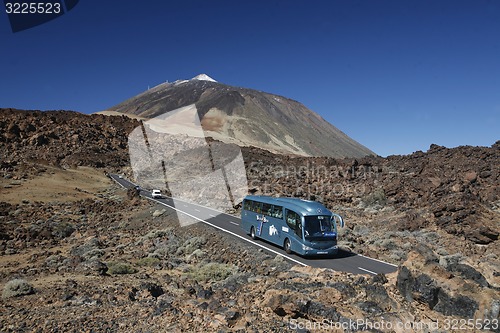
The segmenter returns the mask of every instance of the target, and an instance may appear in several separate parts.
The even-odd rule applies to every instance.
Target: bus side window
[[[271,215],[272,211],[272,205],[267,203],[263,203],[262,206],[262,213],[269,216],[273,216]]]
[[[289,210],[286,210],[286,222],[291,229],[295,230],[296,226],[296,215],[298,215],[294,212]]]
[[[253,210],[255,212],[260,214],[262,212],[261,207],[261,203],[256,201],[254,201]]]
[[[297,218],[297,228],[295,230],[296,234],[301,238],[302,238],[302,223],[300,217],[301,216],[297,216],[298,220]]]
[[[244,210],[248,210],[251,211],[252,209],[252,205],[253,201],[249,200],[245,200],[244,205]]]
[[[272,217],[282,219],[282,208],[281,206],[273,205],[272,210]]]
[[[302,224],[300,216],[296,213],[292,211],[288,210],[286,210],[286,221],[289,227],[294,230],[297,235],[301,238],[302,238]]]

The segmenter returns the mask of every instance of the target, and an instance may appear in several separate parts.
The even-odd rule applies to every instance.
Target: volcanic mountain
[[[109,109],[108,113],[123,113],[145,119],[151,119],[183,107],[195,107],[199,117],[205,136],[229,143],[234,143],[241,146],[253,146],[284,154],[290,154],[307,156],[350,157],[361,157],[375,154],[370,150],[354,140],[300,103],[285,97],[251,89],[236,87],[219,83],[204,73],[189,80],[179,80],[158,85]]]

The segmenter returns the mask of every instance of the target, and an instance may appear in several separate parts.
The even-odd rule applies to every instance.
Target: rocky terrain
[[[127,148],[127,135],[138,125],[137,121],[122,117],[89,116],[70,112],[29,112],[6,109],[0,111],[0,275],[2,288],[0,330],[7,332],[101,331],[168,332],[350,332],[359,331],[406,332],[479,331],[480,326],[498,332],[500,297],[499,223],[500,219],[499,176],[500,142],[488,147],[461,147],[450,149],[434,145],[426,152],[384,158],[372,157],[350,159],[289,157],[250,147],[242,148],[251,193],[295,196],[320,201],[346,217],[346,227],[340,235],[340,247],[400,265],[397,272],[384,276],[360,275],[296,266],[200,223],[180,228],[171,210],[150,203],[119,187],[105,176],[105,172],[121,172],[131,176]],[[60,195],[51,192],[57,177],[66,177]],[[35,187],[46,188],[51,195],[33,192]]]
[[[20,172],[21,178],[27,178],[27,174],[37,172],[29,169],[30,162],[34,169],[39,165],[53,165],[68,168],[79,166],[89,166],[99,168],[121,167],[129,163],[127,149],[128,133],[138,126],[139,122],[128,117],[107,117],[103,115],[86,115],[69,111],[32,111],[28,112],[14,109],[0,109],[0,153],[2,157],[1,166],[2,170],[14,169],[19,170],[21,163],[26,169],[26,174]]]
[[[395,232],[436,229],[478,245],[492,244],[499,238],[500,176],[500,141],[490,147],[459,147],[453,149],[432,145],[427,153],[417,152],[407,156],[391,156],[387,158],[370,157],[359,159],[349,159],[339,160],[327,158],[315,158],[305,159],[247,151],[246,156],[250,190],[255,193],[283,196],[294,196],[321,201],[344,214],[361,213],[374,218],[387,225]],[[382,221],[392,215],[394,219]]]

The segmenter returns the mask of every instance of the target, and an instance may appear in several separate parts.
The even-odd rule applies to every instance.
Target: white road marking
[[[231,221],[230,222],[231,224],[236,225],[238,226],[239,224],[235,222]]]
[[[194,210],[197,212],[200,212],[200,210],[195,208]]]
[[[374,275],[377,275],[378,273],[372,271],[359,267],[357,268],[359,269]]]
[[[390,263],[377,259],[376,259],[369,257],[359,254],[356,255],[372,260],[382,263],[396,267],[397,267],[399,266],[391,263]]]
[[[113,177],[111,175],[110,177],[111,179],[121,186],[121,187],[125,188],[127,188],[123,185]]]
[[[218,215],[221,214],[226,215],[230,217],[234,217],[233,216],[229,214],[218,210],[213,208],[208,207],[192,202],[187,202],[188,203],[188,204],[197,206],[202,208],[205,209],[211,210],[211,211],[219,213]],[[176,202],[177,201],[182,202],[186,202],[186,201],[183,200],[178,198],[175,198]],[[166,196],[166,198],[174,199],[173,197],[170,197]]]
[[[217,217],[215,215],[211,214],[208,215],[211,217]]]

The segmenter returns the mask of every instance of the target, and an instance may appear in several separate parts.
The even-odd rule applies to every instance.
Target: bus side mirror
[[[332,221],[336,222],[336,218],[338,218],[340,227],[343,228],[344,228],[345,224],[343,219],[340,215],[334,214],[333,214],[331,218],[332,220]]]

